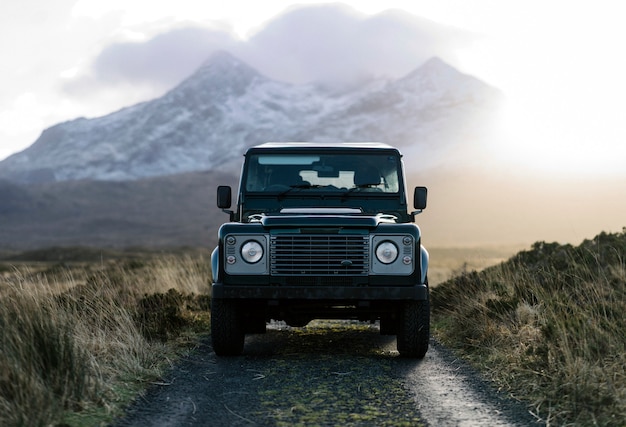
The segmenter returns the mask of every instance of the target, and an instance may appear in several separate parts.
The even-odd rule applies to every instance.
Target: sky
[[[237,0],[225,2],[188,0],[12,0],[0,2],[0,160],[31,145],[46,127],[78,117],[98,117],[138,102],[158,97],[185,78],[217,49],[227,49],[271,78],[298,83],[311,81],[356,82],[369,77],[402,77],[435,54],[455,67],[503,90],[507,100],[500,124],[509,137],[491,150],[495,160],[532,170],[588,176],[626,175],[626,56],[622,45],[626,37],[621,2],[611,0],[585,1],[424,0],[348,1],[338,3],[268,0],[262,2]]]

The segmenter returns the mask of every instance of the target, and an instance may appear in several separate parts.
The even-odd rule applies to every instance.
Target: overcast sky
[[[348,1],[337,3],[267,0],[262,2],[232,0],[225,2],[189,0],[9,0],[0,2],[0,159],[31,145],[45,127],[80,116],[93,117],[106,114],[128,105],[159,96],[190,74],[217,49],[227,49],[271,78],[298,83],[316,80],[345,83],[371,77],[401,77],[435,54],[454,66],[504,90],[510,104],[501,122],[512,138],[494,149],[494,156],[535,169],[594,174],[616,173],[626,171],[626,58],[622,44],[626,39],[621,2],[608,0],[590,1],[413,0],[403,1]]]

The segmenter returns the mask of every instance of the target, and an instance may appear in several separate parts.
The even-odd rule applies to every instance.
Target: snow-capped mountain
[[[214,55],[191,76],[160,98],[132,106],[102,117],[90,119],[81,118],[47,128],[31,147],[0,162],[0,178],[26,183],[86,179],[117,181],[203,170],[238,168],[246,147],[269,141],[382,141],[409,150],[419,150],[421,161],[435,163],[449,148],[470,143],[467,136],[475,134],[500,97],[497,90],[470,76],[461,73],[437,58],[432,59],[400,80],[374,80],[357,88],[341,91],[315,84],[297,85],[271,80],[226,52],[221,52]]]

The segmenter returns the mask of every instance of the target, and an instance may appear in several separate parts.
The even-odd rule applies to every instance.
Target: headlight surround
[[[398,248],[393,242],[389,241],[382,241],[376,248],[376,256],[379,261],[384,264],[391,264],[397,259],[398,255]]]
[[[250,264],[254,264],[259,262],[263,257],[263,249],[262,245],[258,242],[253,240],[249,240],[242,245],[241,250],[241,255],[244,261]]]

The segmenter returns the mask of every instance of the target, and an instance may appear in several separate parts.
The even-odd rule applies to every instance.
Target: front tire
[[[235,356],[240,355],[243,351],[245,335],[242,323],[241,315],[236,304],[232,301],[219,299],[212,299],[211,304],[211,338],[214,351],[219,356]]]
[[[425,355],[429,347],[430,327],[430,312],[429,299],[421,301],[409,301],[404,303],[401,307],[397,338],[397,349],[402,357],[406,357],[422,359]]]

